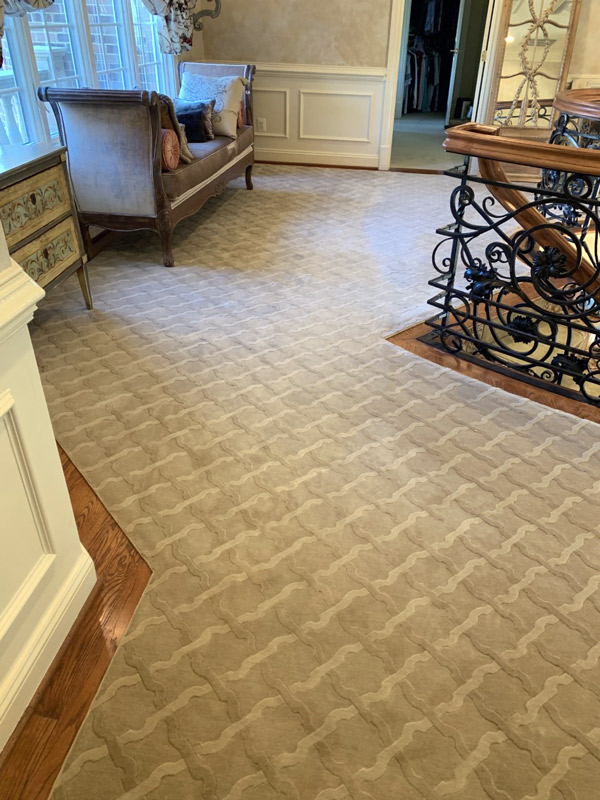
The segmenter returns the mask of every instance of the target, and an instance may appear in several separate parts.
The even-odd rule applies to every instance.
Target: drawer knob
[[[31,203],[35,206],[37,202],[37,198],[35,193],[31,193],[30,196]]]

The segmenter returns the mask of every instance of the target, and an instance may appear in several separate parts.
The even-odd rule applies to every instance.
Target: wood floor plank
[[[38,771],[40,762],[43,758],[44,751],[51,741],[56,728],[57,722],[53,719],[49,719],[32,712],[28,717],[21,746],[15,752],[12,757],[12,768],[6,775],[2,774],[2,778],[0,782],[0,796],[8,798],[21,798],[34,795],[27,794],[27,786],[30,774]],[[50,790],[49,785],[46,797]]]
[[[43,800],[47,797],[121,639],[125,632],[151,575],[150,569],[62,450],[61,458],[81,540],[93,559],[98,577],[97,586],[81,612],[61,649],[0,757],[0,800]]]
[[[578,417],[600,423],[600,409],[588,404],[519,380],[463,359],[420,341],[419,337],[430,333],[431,329],[424,322],[388,337],[388,341],[428,360],[516,395],[528,398],[548,407],[564,411]]]

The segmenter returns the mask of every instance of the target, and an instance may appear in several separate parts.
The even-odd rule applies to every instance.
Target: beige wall
[[[272,0],[224,0],[220,17],[205,20],[202,34],[205,60],[311,64],[385,67],[386,61],[391,0]],[[203,7],[210,8],[210,4],[203,2]]]
[[[193,38],[192,49],[181,54],[177,58],[178,61],[200,61],[205,60],[204,51],[203,31],[194,32]]]
[[[600,74],[600,0],[582,0],[581,14],[576,36],[574,49],[569,74]]]

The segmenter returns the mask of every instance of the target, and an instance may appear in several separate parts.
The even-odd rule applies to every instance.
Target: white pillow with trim
[[[200,101],[208,103],[214,99],[215,103],[213,111],[213,128],[215,135],[222,135],[237,139],[237,129],[238,113],[243,97],[244,89],[248,82],[245,78],[238,76],[209,77],[185,71],[183,75],[179,98],[188,101]]]

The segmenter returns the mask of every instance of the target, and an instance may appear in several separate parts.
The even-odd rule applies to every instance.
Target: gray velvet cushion
[[[189,147],[195,159],[191,164],[181,165],[173,172],[162,174],[163,186],[168,197],[173,200],[212,176],[216,172],[252,144],[253,140],[253,127],[245,126],[238,131],[238,138],[232,141],[229,137],[217,137],[213,140],[202,143],[190,143]]]
[[[214,140],[202,143],[189,143],[190,150],[194,156],[192,163],[185,165],[180,165],[175,171],[162,174],[163,186],[167,196],[171,199],[175,199],[209,178],[235,156],[235,145],[228,137],[216,137]]]
[[[214,105],[214,100],[206,102],[202,101],[190,101],[173,98],[173,104],[175,113],[180,124],[185,125],[187,141],[190,143],[197,142],[204,142],[213,138],[212,125],[212,113]]]

